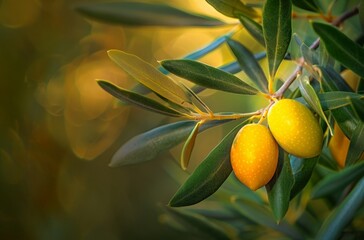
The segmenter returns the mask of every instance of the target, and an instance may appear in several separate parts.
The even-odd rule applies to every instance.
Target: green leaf
[[[332,109],[331,112],[334,117],[335,120],[342,130],[346,136],[350,139],[351,139],[354,132],[357,127],[361,122],[356,115],[355,111],[353,110],[352,106],[347,106],[336,109]]]
[[[316,6],[315,0],[292,0],[293,5],[302,9],[315,12],[320,12],[320,10],[317,5]]]
[[[116,167],[130,164],[134,164],[142,162],[151,160],[158,156],[158,154],[175,146],[182,142],[184,140],[186,140],[196,123],[195,121],[182,121],[174,123],[161,126],[141,134],[134,137],[128,141],[122,146],[117,151],[113,156],[111,160],[110,167]],[[200,128],[200,132],[217,125],[224,123],[224,121],[210,121],[205,124]]]
[[[224,23],[214,18],[190,13],[181,10],[168,5],[141,3],[143,2],[108,2],[110,3],[82,4],[78,4],[75,6],[75,10],[87,17],[95,20],[107,23],[116,24],[135,26],[165,26],[172,27],[195,26],[207,27],[224,25]]]
[[[184,209],[178,209],[174,208],[166,207],[167,212],[178,220],[182,222],[183,224],[188,226],[189,231],[195,232],[203,236],[200,237],[211,239],[224,239],[228,240],[232,237],[228,235],[221,226],[215,223],[209,219],[199,214],[193,213]]]
[[[208,113],[213,114],[213,113],[206,103],[190,88],[183,83],[181,81],[181,83],[185,88],[194,98]]]
[[[245,125],[247,121],[245,121],[238,125],[225,136],[223,140],[216,146],[195,170],[187,180],[174,195],[169,204],[173,207],[187,206],[195,204],[205,199],[216,192],[230,174],[232,170],[230,162],[230,151],[231,145],[238,131]]]
[[[308,76],[304,75],[305,76],[300,75],[298,80],[300,92],[306,101],[310,106],[326,123],[330,131],[331,135],[333,135],[333,131],[322,109],[319,97],[317,96],[315,91],[311,85]]]
[[[300,46],[300,50],[302,55],[307,63],[312,66],[312,65],[316,65],[320,63],[320,57],[317,51],[312,49],[310,49],[310,47],[303,43]]]
[[[265,47],[265,42],[263,33],[263,29],[261,25],[250,18],[243,15],[239,15],[239,19],[242,24],[246,29],[254,38],[256,40],[264,47]]]
[[[332,110],[336,110],[340,108],[344,108],[352,104],[353,101],[363,101],[364,97],[363,95],[350,92],[338,91],[330,91],[332,92],[328,92],[320,93],[317,95],[323,111]],[[307,105],[307,102],[302,99],[302,97],[298,98],[296,98],[296,100],[302,103]]]
[[[257,17],[259,16],[257,12],[252,8],[248,6],[247,6],[242,2],[239,0],[206,0],[207,2],[219,12],[229,17],[236,18],[240,15],[242,14],[246,16],[253,17]]]
[[[364,147],[364,122],[361,121],[358,125],[354,131],[353,135],[352,135],[346,160],[346,163],[345,161],[346,166],[354,164],[359,160],[360,160],[363,155]]]
[[[352,98],[350,99],[352,103],[354,109],[357,114],[361,120],[362,121],[364,121],[364,103],[363,98],[364,100],[364,95],[359,95],[362,97],[360,98]]]
[[[333,68],[329,67],[326,67],[318,66],[321,72],[323,81],[324,82],[323,87],[325,91],[344,91],[351,92],[353,91],[343,78],[342,78],[340,74],[336,72]]]
[[[98,83],[102,88],[113,96],[117,98],[122,101],[125,101],[129,103],[134,104],[138,106],[151,111],[169,116],[175,117],[179,117],[183,115],[183,114],[168,107],[152,99],[143,96],[133,92],[131,92],[127,90],[117,86],[112,83],[102,80],[97,80]]]
[[[242,69],[247,75],[257,86],[262,92],[268,92],[268,83],[264,73],[259,64],[252,53],[244,46],[240,43],[236,41],[231,39],[227,39],[227,42],[232,51],[237,59]]]
[[[341,192],[350,184],[357,181],[364,176],[364,162],[361,163],[347,167],[338,172],[333,173],[328,175],[315,185],[313,189],[311,194],[312,198],[321,198],[333,193]]]
[[[194,147],[196,138],[200,127],[203,122],[199,120],[191,132],[183,147],[181,157],[181,168],[184,170],[186,170]]]
[[[333,210],[330,214],[325,220],[316,236],[316,239],[339,239],[344,230],[347,226],[353,219],[359,210],[363,206],[364,202],[364,178],[362,178],[357,184],[354,188],[341,204]]]
[[[109,57],[126,72],[142,84],[158,94],[174,103],[183,107],[191,109],[195,109],[195,107],[191,101],[191,96],[180,84],[176,82],[172,79],[166,76],[156,69],[153,66],[134,55],[126,53],[122,51],[116,50],[109,50],[108,53]]]
[[[277,224],[273,218],[270,211],[263,205],[244,199],[232,199],[233,203],[232,203],[237,212],[254,222],[262,226],[273,229],[284,234],[292,239],[306,239],[303,235],[294,228],[284,221]]]
[[[291,199],[295,197],[296,195],[302,191],[309,181],[311,177],[319,158],[320,157],[316,157],[307,159],[298,158],[292,155],[291,154],[290,159],[291,165],[294,178],[294,184],[291,191],[290,196]]]
[[[276,220],[279,222],[285,215],[289,207],[290,197],[291,190],[294,184],[294,180],[290,163],[289,159],[285,155],[284,151],[280,148],[279,162],[279,166],[278,166],[275,174],[270,182],[266,186],[269,202]]]
[[[359,75],[359,76],[364,77],[364,49],[336,28],[330,25],[322,23],[316,22],[312,22],[312,25],[315,31],[320,37],[324,43],[327,50],[331,56],[348,68]]]
[[[352,99],[362,100],[364,96],[356,93],[348,92],[332,91],[334,92],[330,92],[322,93],[318,94],[322,109],[324,111],[330,110],[335,120],[343,131],[347,137],[351,138],[351,136],[355,130],[355,128],[359,125],[361,121],[357,115],[351,104],[352,104]],[[302,103],[306,103],[300,98],[295,99]]]
[[[223,71],[205,64],[196,61],[190,60],[165,60],[161,62],[162,66],[172,73],[188,80],[202,86],[213,89],[230,92],[242,94],[256,94],[258,91],[254,88],[250,86],[232,74]]]
[[[359,5],[359,18],[362,31],[364,31],[364,5],[363,3]]]
[[[357,115],[355,111],[351,105],[347,105],[336,109],[332,109],[331,112],[335,120],[338,124],[346,136],[350,139],[353,133],[358,125],[361,121]],[[352,90],[346,85],[341,83],[344,81],[336,72],[329,68],[320,68],[322,73],[323,87],[325,91],[336,91],[340,88],[350,91]]]
[[[269,66],[269,71],[271,79],[273,79],[279,66],[281,62],[285,56],[290,42],[291,36],[291,0],[267,0],[264,7],[263,12],[263,29],[264,37],[267,49],[267,55]]]

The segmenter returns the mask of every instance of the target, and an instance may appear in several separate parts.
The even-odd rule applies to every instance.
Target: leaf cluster
[[[194,225],[197,234],[202,234],[221,239],[229,239],[249,234],[259,237],[259,228],[266,235],[277,233],[293,239],[303,239],[313,237],[320,239],[335,239],[350,231],[355,231],[355,226],[351,224],[363,208],[364,196],[363,159],[364,141],[364,103],[363,99],[364,51],[361,43],[346,33],[347,28],[353,28],[354,24],[337,28],[345,22],[360,16],[362,28],[359,33],[363,36],[363,6],[354,5],[351,9],[343,8],[340,16],[332,16],[331,11],[336,1],[328,6],[317,0],[268,0],[255,5],[236,0],[206,0],[209,4],[222,14],[238,20],[239,27],[218,38],[207,46],[180,59],[171,59],[160,61],[157,67],[132,54],[117,50],[108,51],[109,58],[149,91],[145,94],[138,93],[137,88],[130,90],[121,88],[105,80],[98,80],[100,87],[121,101],[175,119],[172,123],[160,126],[132,138],[121,146],[112,158],[110,166],[115,167],[152,160],[164,152],[179,144],[184,142],[180,160],[181,169],[186,170],[197,138],[204,130],[234,121],[235,125],[201,162],[173,196],[166,211],[184,230],[184,225]],[[281,98],[293,98],[307,105],[319,117],[325,136],[322,153],[314,158],[302,159],[280,150],[279,164],[275,175],[265,188],[254,193],[238,182],[231,173],[230,148],[236,134],[244,125],[258,120],[262,122],[272,102]],[[90,5],[78,5],[76,10],[88,17],[107,23],[137,26],[190,26],[209,27],[230,26],[220,20],[187,12],[167,5],[140,3],[103,3]],[[206,88],[238,95],[256,95],[267,99],[267,107],[251,112],[230,112],[214,113],[198,94]],[[335,123],[350,141],[345,168],[339,169],[328,148]],[[210,66],[197,59],[212,51],[218,51],[221,44],[227,44],[236,60],[219,67]],[[242,39],[236,39],[235,34],[242,26],[264,49],[264,53],[253,53]],[[330,206],[322,221],[313,226],[309,223],[314,217],[311,212],[316,207],[310,198],[319,200]],[[279,69],[284,62],[291,62],[297,65],[287,79],[280,79]],[[357,75],[358,83],[354,90],[341,75],[342,71],[351,71]],[[204,208],[197,210],[191,207],[177,209],[169,207],[191,206],[202,201],[201,205],[213,202],[219,206],[216,211]],[[308,34],[298,27],[302,19],[312,33]],[[268,72],[263,63],[258,61],[266,57]],[[244,72],[245,79],[238,76],[237,72]],[[245,227],[236,226],[237,218]],[[288,221],[286,215],[295,220]],[[194,87],[187,87],[187,81]],[[266,195],[268,200],[261,196]]]

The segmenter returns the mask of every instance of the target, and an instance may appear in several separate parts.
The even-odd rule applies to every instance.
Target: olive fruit
[[[321,151],[323,139],[323,132],[317,120],[309,109],[304,105],[296,100],[288,99],[284,99],[276,102],[270,108],[267,115],[268,125],[274,137],[280,146],[287,152],[298,157],[305,158],[310,158],[319,155]]]
[[[267,184],[271,179],[276,171],[278,160],[278,145],[267,127],[259,124],[247,124],[239,130],[232,145],[230,155],[230,159],[234,173],[239,180],[250,189],[254,191]]]

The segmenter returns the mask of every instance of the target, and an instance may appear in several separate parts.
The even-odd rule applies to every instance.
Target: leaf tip
[[[112,168],[116,167],[113,161],[112,161],[107,165]]]
[[[177,207],[177,206],[175,202],[174,197],[169,201],[169,204],[168,202],[167,207]]]
[[[113,59],[114,58],[116,54],[124,53],[126,53],[120,50],[114,49],[110,49],[108,50],[107,51],[107,56],[108,54],[109,58]]]

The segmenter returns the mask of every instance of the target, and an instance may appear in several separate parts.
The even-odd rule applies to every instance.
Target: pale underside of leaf
[[[156,93],[169,100],[183,107],[193,110],[197,108],[192,104],[191,99],[191,95],[186,91],[176,82],[172,79],[166,76],[159,71],[151,65],[138,57],[134,55],[126,53],[122,51],[116,50],[109,50],[108,54],[111,59],[125,71],[142,84]]]
[[[320,101],[315,91],[311,85],[308,76],[304,75],[305,76],[300,76],[298,80],[300,90],[302,95],[307,102],[314,110],[326,123],[329,128],[331,135],[333,135],[333,131],[326,116],[323,111],[321,105]]]
[[[191,132],[183,147],[181,157],[181,168],[184,170],[186,170],[188,166],[195,143],[196,138],[200,127],[203,123],[202,121],[198,121],[195,126]]]
[[[209,154],[203,161],[194,171],[191,175],[175,194],[169,204],[174,207],[186,206],[195,204],[205,199],[214,193],[223,183],[230,174],[232,170],[230,162],[230,151],[231,145],[236,134],[240,129],[243,126],[248,122],[246,121],[238,125],[232,130],[229,133]]]

